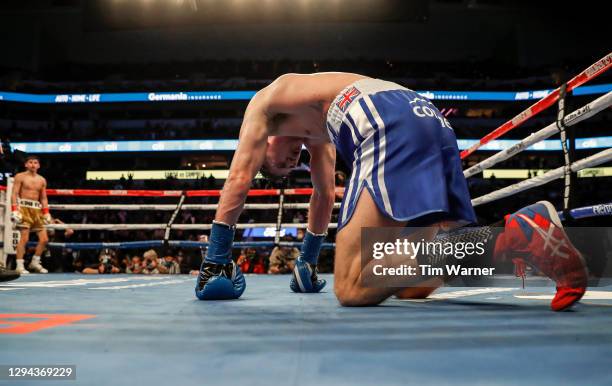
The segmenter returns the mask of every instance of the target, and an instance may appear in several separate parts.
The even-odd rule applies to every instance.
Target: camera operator
[[[127,264],[126,269],[126,273],[135,274],[141,274],[143,270],[143,263],[142,259],[138,256],[134,256],[129,259],[129,264]]]
[[[295,262],[299,256],[300,250],[294,247],[284,246],[275,246],[269,258],[269,263],[268,274],[284,274],[291,273],[295,267]],[[295,241],[291,236],[284,236],[282,241],[289,242]]]
[[[99,263],[97,268],[89,267],[84,268],[82,272],[84,274],[111,274],[120,273],[119,265],[117,260],[113,252],[108,249],[104,249],[99,256]]]
[[[143,267],[142,274],[160,274],[160,266],[157,253],[152,248],[143,254],[143,260],[144,258]]]

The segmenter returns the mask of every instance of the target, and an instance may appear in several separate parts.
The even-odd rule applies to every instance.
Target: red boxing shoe
[[[547,201],[540,201],[505,217],[505,228],[496,241],[495,256],[502,256],[513,259],[520,258],[537,269],[556,282],[557,292],[551,303],[551,308],[555,311],[561,311],[566,309],[582,298],[586,290],[588,275],[586,266],[583,256],[573,245],[564,230],[557,212],[552,204]]]

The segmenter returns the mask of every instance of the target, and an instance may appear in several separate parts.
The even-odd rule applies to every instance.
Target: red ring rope
[[[461,159],[465,158],[482,146],[499,137],[517,127],[530,118],[538,114],[552,105],[558,100],[559,94],[559,87],[549,94],[535,103],[525,110],[516,116],[488,134],[481,139],[476,144],[460,153]],[[570,80],[567,84],[567,92],[593,79],[609,69],[612,65],[612,53],[610,53],[592,65]]]
[[[103,190],[81,189],[47,189],[47,196],[108,196],[131,197],[180,197],[183,191],[177,190]],[[190,190],[185,192],[186,196],[191,197],[216,197],[220,196],[221,190]],[[280,194],[281,189],[253,189],[248,192],[248,196],[276,196]],[[312,195],[313,189],[311,188],[284,189],[284,195]],[[344,187],[336,187],[336,193],[342,194],[344,191]],[[6,186],[0,186],[0,190],[6,190]]]

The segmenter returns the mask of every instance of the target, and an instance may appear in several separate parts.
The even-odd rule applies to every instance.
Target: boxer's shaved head
[[[298,164],[304,140],[302,137],[279,136],[273,136],[268,138],[268,143],[264,162],[260,170],[261,174],[266,178],[276,178],[288,175]]]

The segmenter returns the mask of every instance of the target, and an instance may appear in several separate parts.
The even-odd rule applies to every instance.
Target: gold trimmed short
[[[19,210],[22,217],[22,222],[16,225],[17,228],[28,229],[32,231],[37,232],[45,229],[44,219],[43,217],[42,210],[38,208],[34,208],[21,206],[20,205]]]

